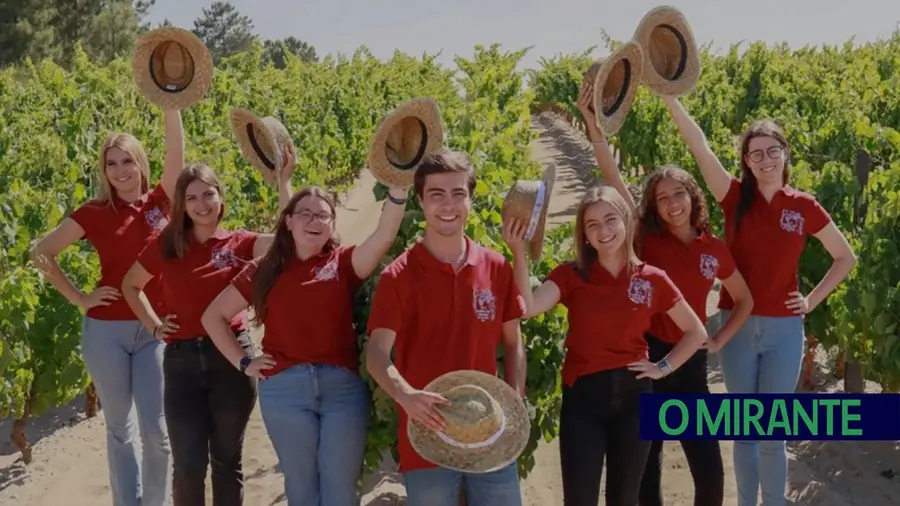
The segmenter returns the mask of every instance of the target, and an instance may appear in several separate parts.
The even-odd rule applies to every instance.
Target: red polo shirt
[[[664,270],[681,292],[685,299],[705,325],[708,316],[706,312],[707,299],[716,279],[728,279],[736,270],[733,258],[722,240],[703,233],[687,244],[686,244],[666,230],[659,234],[646,234],[642,237],[641,258],[648,263]],[[664,312],[653,317],[648,333],[661,340],[676,345],[684,334],[677,324]]]
[[[175,323],[179,324],[179,329],[167,338],[165,342],[195,338],[207,334],[201,322],[203,313],[214,299],[253,258],[253,246],[259,234],[245,230],[229,231],[220,228],[204,243],[199,243],[192,233],[188,234],[188,243],[183,259],[164,260],[158,237],[148,244],[138,257],[138,261],[149,274],[162,275],[164,295],[169,312],[176,315]],[[247,328],[246,311],[242,311],[231,320],[231,328],[236,332]],[[158,314],[162,318],[166,314]]]
[[[624,267],[615,278],[596,261],[590,269],[589,279],[585,280],[577,272],[573,263],[560,264],[550,272],[546,279],[555,283],[560,291],[560,301],[567,309],[568,330],[565,343],[567,349],[562,372],[563,381],[570,386],[582,375],[624,367],[633,362],[647,358],[647,344],[643,334],[649,329],[652,317],[666,312],[683,299],[681,293],[664,271],[646,263],[636,266],[630,275]]]
[[[84,237],[95,249],[99,257],[101,276],[97,286],[109,286],[121,291],[122,280],[145,245],[167,224],[170,202],[162,186],[158,184],[153,190],[144,194],[135,202],[126,202],[116,195],[112,196],[112,203],[92,200],[84,204],[72,212],[69,217],[84,229]],[[87,310],[86,316],[100,320],[136,320],[135,316],[123,296],[106,306],[97,306]],[[163,312],[161,281],[157,279],[147,284],[144,291],[155,310]]]
[[[262,372],[267,376],[272,376],[296,364],[305,363],[337,365],[358,373],[359,355],[356,333],[353,326],[353,304],[356,292],[363,282],[356,274],[352,264],[352,256],[355,246],[343,247],[303,260],[294,257],[290,259],[270,290],[266,299],[267,311],[263,322],[265,331],[262,343],[264,352],[270,354],[276,362],[273,368]],[[252,262],[231,282],[249,303],[253,300],[253,279],[258,268],[258,262]]]
[[[733,178],[728,193],[720,204],[725,218],[726,243],[735,260],[738,269],[745,279],[755,303],[751,314],[770,317],[797,316],[785,305],[791,291],[797,291],[799,286],[799,260],[808,238],[822,230],[831,220],[830,214],[810,194],[785,186],[774,195],[772,202],[768,203],[758,191],[751,207],[742,220],[740,231],[736,235],[734,231],[741,184],[737,178]],[[734,306],[733,299],[723,287],[719,305],[721,309],[731,310]]]
[[[412,388],[421,389],[438,376],[451,371],[469,369],[497,375],[497,349],[502,339],[502,323],[522,317],[525,313],[524,301],[514,282],[512,267],[501,254],[475,243],[466,237],[467,255],[464,266],[457,272],[448,264],[437,260],[420,242],[399,256],[381,273],[373,299],[367,327],[369,333],[380,327],[396,332],[394,364]],[[417,454],[408,441],[406,426],[408,417],[398,403],[399,421],[397,430],[401,472],[436,467]]]

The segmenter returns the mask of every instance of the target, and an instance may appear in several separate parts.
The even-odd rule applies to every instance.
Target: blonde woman
[[[166,152],[163,174],[158,185],[151,188],[148,158],[140,142],[128,133],[111,134],[101,148],[99,168],[99,188],[97,196],[74,211],[36,245],[31,256],[35,265],[43,271],[48,281],[73,304],[85,309],[81,344],[84,360],[100,399],[107,428],[107,447],[110,481],[114,506],[157,506],[169,504],[169,478],[170,446],[163,413],[162,345],[145,329],[119,292],[123,277],[145,245],[165,226],[176,181],[184,166],[183,129],[179,110],[168,110],[164,112]],[[101,277],[96,288],[89,293],[82,293],[60,269],[56,256],[82,238],[96,249],[100,261]],[[160,284],[154,283],[144,291],[150,303],[162,310]],[[137,426],[141,428],[142,458],[138,453]]]

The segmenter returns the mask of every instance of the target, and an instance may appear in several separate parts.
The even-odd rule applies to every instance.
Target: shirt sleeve
[[[258,268],[258,263],[254,261],[250,261],[232,281],[231,283],[245,299],[248,303],[252,303],[253,285],[253,278]]]
[[[545,281],[553,281],[557,286],[560,292],[560,303],[568,308],[569,304],[569,297],[571,290],[575,273],[573,266],[569,264],[559,264],[546,276]]]
[[[162,185],[158,184],[148,195],[147,204],[151,206],[155,205],[161,208],[166,215],[168,215],[170,211],[171,202]]]
[[[723,199],[719,204],[724,213],[729,213],[736,209],[740,198],[740,181],[738,178],[731,176],[731,182],[728,191]]]
[[[356,246],[355,245],[347,247],[341,247],[338,251],[338,264],[339,276],[347,281],[352,290],[358,289],[362,284],[364,280],[358,276],[352,263],[352,257]]]
[[[503,314],[503,322],[507,322],[512,320],[524,318],[526,312],[526,307],[524,298],[515,281],[513,269],[511,265],[508,261],[503,261],[501,273],[505,292]]]
[[[719,261],[717,276],[720,280],[723,280],[731,277],[737,269],[735,261],[733,256],[723,241],[717,241],[718,250],[716,255]]]
[[[137,261],[148,273],[155,277],[160,274],[164,266],[164,262],[160,245],[160,236],[156,235],[152,240],[148,242],[139,255]]]
[[[376,329],[381,328],[399,332],[402,324],[402,298],[400,294],[397,273],[391,271],[390,266],[381,273],[374,292],[366,328],[369,335]]]
[[[666,313],[677,304],[684,300],[683,295],[665,271],[659,270],[653,279],[655,296],[653,301],[655,314]]]
[[[84,239],[91,240],[97,229],[98,223],[101,219],[101,210],[93,200],[82,205],[70,213],[68,217],[77,223],[84,231]]]
[[[814,197],[810,196],[809,205],[804,217],[805,221],[809,225],[807,229],[810,235],[814,235],[818,233],[831,222],[832,218],[826,209]]]
[[[261,234],[242,229],[236,233],[238,237],[234,250],[236,256],[241,259],[248,262],[254,260],[253,252],[255,243]]]

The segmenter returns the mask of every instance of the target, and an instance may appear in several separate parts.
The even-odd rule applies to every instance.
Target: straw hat
[[[443,395],[452,405],[436,407],[446,421],[445,430],[439,433],[412,420],[407,425],[407,432],[411,445],[422,458],[447,469],[471,473],[486,473],[498,470],[516,461],[525,448],[529,438],[531,427],[527,408],[524,402],[512,388],[497,376],[473,370],[459,370],[442,375],[427,385],[424,390]]]
[[[167,110],[183,109],[195,104],[205,96],[211,85],[214,66],[211,54],[206,46],[198,37],[188,30],[172,27],[163,27],[146,32],[139,38],[132,54],[132,70],[135,81],[140,91],[147,100]]]
[[[668,96],[680,96],[692,90],[699,79],[701,72],[701,63],[693,33],[684,15],[672,6],[660,6],[649,11],[639,23],[632,40],[641,45],[645,58],[642,80],[647,87],[658,94]]]
[[[593,84],[593,103],[590,110],[596,115],[597,125],[606,136],[611,136],[618,132],[632,106],[640,81],[643,64],[644,56],[639,45],[629,40],[605,58],[597,59],[585,74],[584,80]]]
[[[419,98],[404,102],[383,118],[376,131],[372,140],[367,162],[368,168],[377,180],[389,187],[409,188],[413,185],[415,172],[426,155],[441,148],[444,140],[444,127],[439,107],[435,101],[425,98]]]
[[[293,146],[293,141],[285,126],[277,119],[270,116],[261,118],[246,109],[232,107],[230,116],[233,131],[237,138],[242,153],[251,165],[257,168],[266,182],[273,185],[277,182],[275,171],[281,168],[283,162],[282,157],[282,149],[287,145]]]
[[[542,179],[538,181],[530,181],[520,180],[515,182],[508,192],[502,204],[501,216],[504,223],[513,218],[528,226],[525,239],[528,244],[530,257],[535,261],[541,258],[546,221],[550,199],[555,179],[556,167],[552,162],[545,171]]]

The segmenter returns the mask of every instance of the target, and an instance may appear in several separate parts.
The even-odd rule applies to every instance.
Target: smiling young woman
[[[39,241],[32,253],[33,262],[60,293],[72,303],[86,310],[82,331],[81,349],[86,366],[100,398],[106,424],[110,482],[114,506],[160,506],[168,504],[170,494],[167,483],[170,454],[168,433],[163,418],[162,346],[144,327],[118,291],[123,277],[141,250],[167,222],[177,180],[184,166],[183,131],[180,110],[165,110],[164,114],[166,150],[163,173],[157,186],[151,189],[149,163],[142,144],[131,134],[112,133],[102,145],[98,170],[98,193],[95,198],[76,209],[52,231]],[[61,270],[56,258],[65,249],[81,239],[89,241],[99,256],[101,275],[97,287],[90,293],[81,293]],[[163,303],[160,283],[151,283],[145,291],[150,304],[161,310]],[[138,450],[136,429],[141,428],[142,451]]]
[[[703,323],[707,323],[707,298],[717,278],[735,297],[735,308],[728,320],[679,370],[654,382],[654,393],[691,394],[708,394],[707,367],[707,352],[716,352],[728,342],[749,316],[753,302],[745,282],[724,242],[711,235],[705,197],[697,182],[687,171],[675,166],[665,166],[657,169],[648,176],[643,186],[640,208],[625,184],[605,137],[596,125],[590,107],[592,91],[589,83],[582,88],[579,106],[587,124],[594,149],[595,157],[604,179],[618,191],[638,218],[635,247],[640,257],[652,265],[663,269],[685,296],[687,302]],[[718,440],[685,440],[680,442],[685,453],[694,482],[696,506],[722,506],[724,498],[724,470]],[[650,360],[660,360],[683,338],[683,331],[665,314],[654,317],[644,337],[648,341]],[[662,506],[661,468],[662,441],[653,441],[641,485],[640,506]]]
[[[211,461],[214,504],[241,505],[243,494],[241,457],[244,431],[256,400],[256,380],[241,373],[229,364],[206,335],[201,318],[207,306],[251,260],[262,255],[272,243],[274,236],[242,230],[225,230],[220,224],[225,211],[224,188],[211,168],[198,164],[186,168],[177,180],[170,222],[156,238],[146,245],[124,278],[121,289],[128,304],[153,337],[166,342],[163,365],[164,379],[165,420],[169,429],[173,459],[173,497],[176,505],[204,505],[206,469]],[[161,279],[168,314],[162,319],[141,292],[153,279]],[[283,209],[290,191],[289,180],[294,167],[293,149],[285,151],[285,166],[278,172],[279,210]],[[240,312],[230,322],[230,331],[252,355],[246,312]]]
[[[504,237],[513,254],[516,282],[526,301],[528,318],[550,310],[559,303],[567,307],[568,329],[562,377],[564,383],[559,435],[564,501],[567,506],[597,505],[604,460],[607,468],[606,504],[613,506],[633,506],[638,503],[639,489],[651,442],[641,440],[639,432],[639,394],[653,392],[652,380],[657,380],[679,369],[708,338],[703,325],[666,272],[639,259],[634,250],[635,217],[626,200],[611,186],[602,185],[588,191],[577,210],[574,238],[576,261],[558,265],[535,291],[531,291],[524,239],[527,225],[513,219],[504,224]],[[647,360],[648,345],[644,337],[654,318],[669,317],[683,336],[668,354],[655,363]]]
[[[753,121],[742,137],[740,151],[740,179],[731,175],[712,151],[703,132],[675,97],[662,98],[698,164],[707,186],[722,208],[725,218],[726,242],[738,268],[745,276],[754,304],[751,315],[719,353],[725,384],[731,393],[790,393],[795,391],[801,367],[804,337],[804,315],[819,305],[849,273],[857,260],[844,236],[815,197],[790,187],[790,146],[784,133],[774,122],[767,120]],[[761,487],[764,505],[784,506],[787,459],[784,441],[735,441],[734,460],[739,506],[754,506]],[[834,259],[832,266],[815,288],[805,296],[799,290],[799,259],[810,235],[818,239]],[[719,302],[721,321],[728,321],[737,308],[735,294],[726,285]]]

